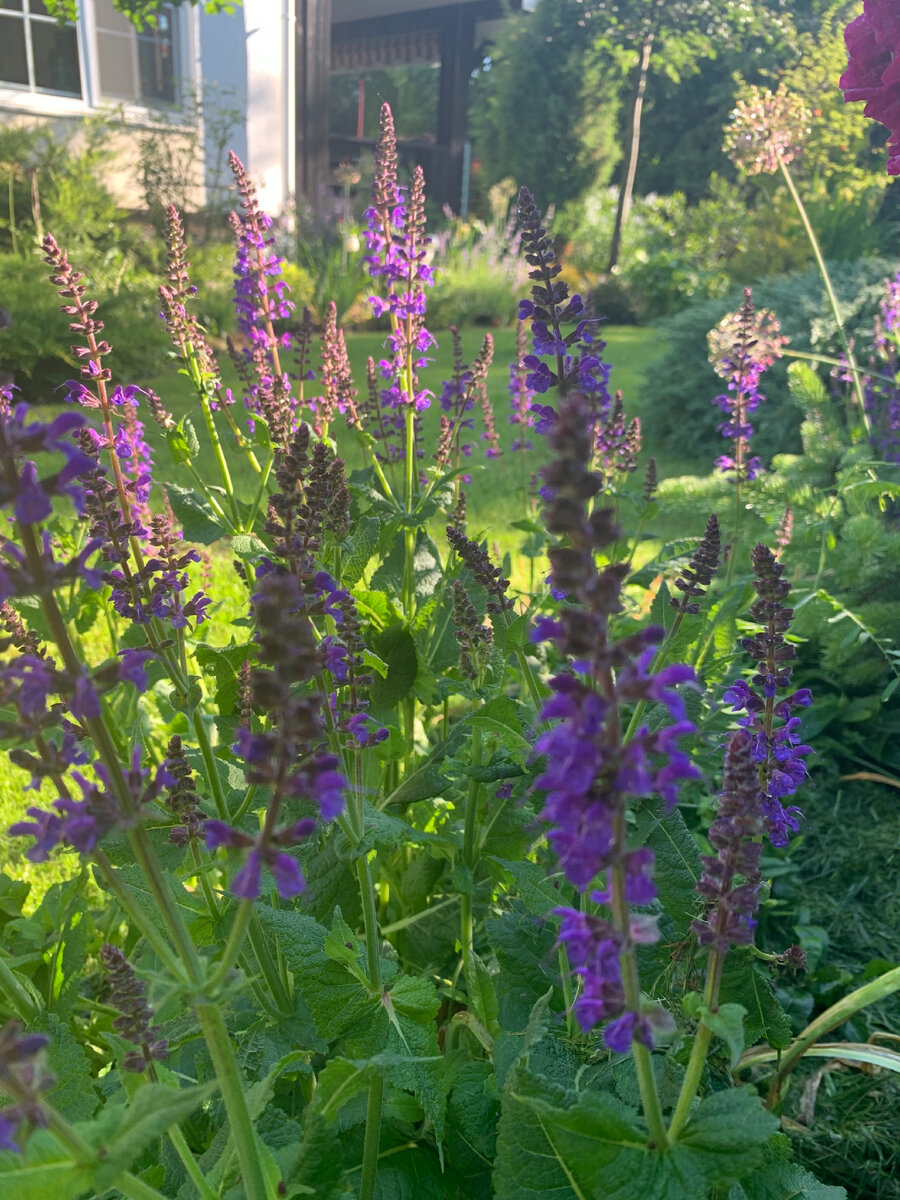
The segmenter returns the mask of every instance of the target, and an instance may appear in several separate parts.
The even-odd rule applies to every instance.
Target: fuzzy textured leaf
[[[691,1200],[706,1195],[711,1187],[737,1181],[761,1163],[766,1142],[778,1124],[751,1090],[733,1089],[710,1096],[700,1104],[678,1143],[663,1156],[649,1149],[636,1114],[609,1095],[588,1091],[577,1096],[518,1067],[511,1073],[505,1089],[498,1137],[495,1185],[497,1200],[536,1200],[550,1196],[557,1200]]]

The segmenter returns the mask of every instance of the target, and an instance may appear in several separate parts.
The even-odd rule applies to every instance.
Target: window
[[[42,0],[0,0],[0,83],[35,91],[42,91],[77,97],[82,96],[77,33],[76,28],[70,24],[60,26],[47,12]]]
[[[137,31],[125,17],[114,9],[112,0],[96,0],[96,33],[101,95],[105,98],[148,103],[175,104],[177,97],[177,19],[170,6],[159,9],[156,28]]]

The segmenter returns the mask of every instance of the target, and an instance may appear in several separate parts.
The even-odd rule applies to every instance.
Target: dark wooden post
[[[296,160],[295,195],[305,197],[312,205],[318,205],[322,192],[328,183],[329,158],[328,145],[328,95],[331,49],[331,27],[332,7],[331,0],[295,0],[296,64],[295,68]]]
[[[446,12],[441,23],[440,41],[441,57],[437,122],[437,140],[441,162],[437,178],[431,184],[430,190],[433,197],[459,212],[461,193],[463,150],[467,135],[468,115],[469,80],[473,65],[475,16],[475,5],[461,4]]]

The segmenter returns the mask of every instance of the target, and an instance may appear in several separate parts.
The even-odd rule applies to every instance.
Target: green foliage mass
[[[707,333],[740,304],[741,292],[736,289],[717,301],[697,302],[664,324],[665,351],[648,372],[648,388],[658,434],[669,449],[683,454],[717,456],[723,443],[716,430],[723,417],[712,401],[722,390],[722,383],[708,361]],[[836,325],[825,305],[824,289],[818,271],[811,269],[795,275],[762,277],[753,285],[753,302],[758,308],[775,311],[784,332],[790,339],[787,349],[837,357],[841,350]],[[787,360],[780,360],[764,376],[760,387],[767,400],[755,415],[753,446],[766,463],[777,453],[795,453],[800,447],[801,411],[791,400],[787,382]],[[888,259],[866,259],[850,264],[836,264],[831,275],[850,337],[871,336],[874,318],[883,294],[883,280],[891,273],[892,265]]]
[[[607,182],[620,153],[616,141],[617,86],[594,51],[592,33],[579,0],[558,0],[539,4],[533,13],[517,14],[506,22],[473,86],[470,113],[474,153],[478,161],[477,186],[485,196],[488,188],[507,176],[533,188],[541,204],[564,204],[597,179]]]

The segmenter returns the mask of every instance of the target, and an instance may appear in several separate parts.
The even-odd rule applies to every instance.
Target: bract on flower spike
[[[595,410],[603,415],[612,401],[608,389],[610,368],[598,357],[606,345],[592,332],[598,321],[587,315],[587,307],[579,294],[570,297],[567,283],[558,277],[561,270],[550,235],[541,223],[541,214],[530,191],[523,186],[518,192],[518,214],[522,235],[522,247],[526,261],[530,266],[529,277],[536,282],[531,290],[532,299],[519,301],[518,320],[531,322],[532,352],[521,360],[528,369],[525,382],[533,392],[542,394],[556,387],[561,400],[572,388],[595,398]],[[545,421],[536,423],[536,432],[544,433],[552,415],[552,407],[545,413],[540,405],[531,410],[540,413]],[[563,327],[574,323],[574,329],[564,334]],[[552,366],[544,362],[544,358],[551,358]]]
[[[258,571],[258,589],[252,600],[260,665],[250,670],[249,683],[253,709],[269,714],[269,727],[261,732],[243,724],[238,730],[233,752],[246,763],[247,782],[272,789],[264,827],[255,837],[221,820],[207,821],[203,827],[208,849],[223,847],[241,854],[244,862],[230,884],[233,895],[255,900],[261,893],[263,868],[267,868],[279,893],[284,899],[300,893],[305,885],[298,861],[286,851],[311,837],[317,820],[305,816],[298,820],[289,814],[289,805],[299,800],[315,802],[323,819],[332,820],[342,811],[347,780],[337,769],[338,759],[323,750],[324,726],[322,715],[325,699],[316,691],[298,691],[296,685],[311,681],[321,666],[313,627],[308,614],[311,604],[333,615],[341,612],[333,606],[336,588],[324,572],[310,582],[319,594],[307,597],[303,584],[285,569],[265,561]]]
[[[138,978],[123,952],[107,942],[100,949],[100,959],[108,974],[107,1003],[121,1014],[113,1020],[113,1028],[137,1048],[126,1053],[122,1065],[125,1070],[139,1073],[145,1071],[151,1062],[165,1059],[168,1055],[168,1041],[161,1037],[159,1027],[151,1025],[153,1013],[146,1000],[146,984]]]
[[[674,584],[684,595],[680,598],[670,597],[670,605],[684,613],[697,614],[701,610],[698,602],[705,594],[705,589],[710,585],[718,568],[721,551],[721,536],[719,523],[716,514],[712,514],[708,519],[704,534],[681,577],[675,579]]]
[[[754,753],[753,738],[748,731],[740,730],[730,735],[726,748],[724,777],[716,816],[707,835],[716,853],[703,856],[703,872],[696,888],[710,907],[704,920],[695,920],[692,926],[701,947],[713,947],[723,954],[731,945],[745,945],[752,942],[761,879],[760,866],[762,850],[761,836],[764,831],[763,796]]]
[[[161,306],[160,314],[174,347],[184,361],[192,354],[196,358],[201,374],[212,377],[218,374],[215,357],[197,317],[187,308],[189,303],[197,293],[197,288],[191,284],[183,222],[177,209],[172,204],[165,211],[168,285],[161,285],[158,290]]]
[[[783,577],[785,567],[762,542],[752,551],[753,585],[758,597],[749,612],[761,630],[752,636],[743,638],[740,643],[756,662],[758,668],[749,681],[738,679],[724,692],[723,701],[735,711],[745,711],[738,723],[751,732],[762,792],[766,830],[773,846],[785,846],[792,832],[798,831],[800,810],[792,806],[785,808],[782,801],[797,791],[808,775],[804,760],[812,749],[801,741],[800,718],[792,715],[795,708],[809,706],[812,702],[811,692],[805,688],[789,692],[795,648],[786,639],[794,611],[783,604],[791,586]]]

